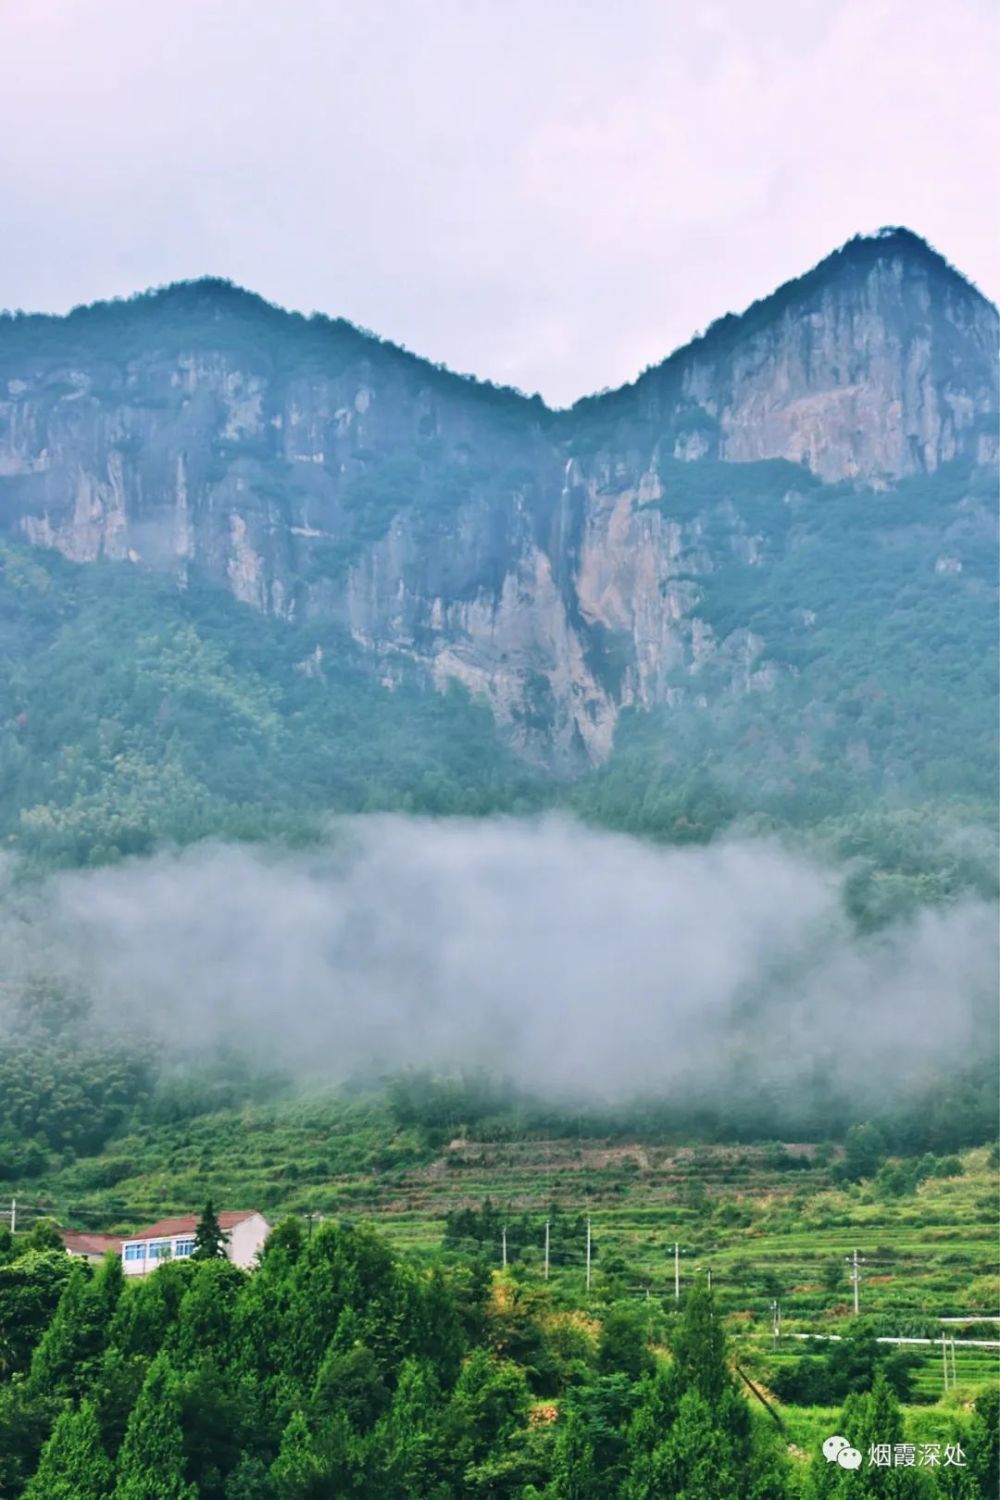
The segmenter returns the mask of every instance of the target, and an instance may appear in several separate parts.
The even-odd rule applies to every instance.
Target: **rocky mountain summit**
[[[980,476],[997,460],[997,310],[923,241],[903,229],[856,240],[739,316],[729,315],[630,385],[552,412],[537,398],[455,375],[339,321],[288,314],[225,282],[204,279],[54,317],[18,314],[0,319],[0,526],[9,538],[89,563],[104,558],[174,575],[179,586],[217,584],[257,611],[302,626],[312,621],[342,625],[387,689],[410,677],[440,689],[454,680],[487,701],[505,740],[531,759],[565,767],[607,758],[624,708],[664,709],[769,691],[796,666],[797,641],[828,622],[826,533],[839,516],[860,546],[889,556],[902,535],[926,541],[919,566],[946,587],[979,589],[995,527]],[[321,677],[324,648],[318,643],[299,668]]]

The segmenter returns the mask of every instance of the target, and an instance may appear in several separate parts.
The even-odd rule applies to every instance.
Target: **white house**
[[[155,1270],[166,1260],[187,1258],[193,1252],[199,1215],[165,1219],[121,1241],[121,1254],[125,1275],[143,1275]],[[239,1212],[219,1212],[218,1217],[220,1228],[227,1234],[226,1257],[241,1268],[251,1268],[270,1231],[270,1225],[257,1210]]]

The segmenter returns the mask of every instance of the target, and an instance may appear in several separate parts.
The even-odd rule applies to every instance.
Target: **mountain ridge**
[[[82,324],[90,319],[126,310],[137,312],[190,295],[205,299],[214,295],[290,321],[306,323],[383,348],[455,380],[502,394],[520,397],[535,409],[540,404],[551,418],[571,413],[587,404],[631,390],[644,379],[692,352],[709,346],[726,331],[760,317],[839,270],[895,254],[904,254],[951,278],[996,313],[997,305],[967,276],[919,234],[903,226],[887,226],[873,233],[854,235],[806,271],[783,282],[738,312],[729,311],[713,320],[703,332],[694,335],[620,385],[586,393],[564,407],[550,406],[542,396],[470,371],[459,371],[443,362],[433,361],[406,345],[336,314],[314,309],[307,313],[290,308],[225,276],[212,273],[166,283],[121,296],[77,304],[63,314],[21,309],[0,311],[0,325],[11,321],[32,326]]]
[[[836,628],[818,540],[830,551],[829,514],[843,514],[857,552],[840,583],[849,593],[870,562],[854,543],[877,538],[879,566],[870,582],[887,611],[907,581],[893,559],[899,536],[934,582],[923,606],[933,616],[948,587],[970,611],[992,555],[986,490],[973,472],[996,461],[996,310],[917,236],[895,232],[856,240],[740,317],[731,316],[628,386],[554,413],[539,399],[458,376],[343,323],[285,312],[222,281],[197,282],[57,318],[26,316],[0,319],[0,533],[80,562],[116,561],[169,574],[181,588],[210,586],[306,632],[304,671],[328,628],[343,633],[387,690],[415,677],[430,691],[457,684],[488,705],[502,740],[530,761],[567,770],[609,759],[621,717],[632,710],[677,716],[739,699],[766,698],[794,679],[809,631]],[[909,514],[876,497],[899,491]]]

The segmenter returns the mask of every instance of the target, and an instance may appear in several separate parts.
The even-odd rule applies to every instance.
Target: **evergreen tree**
[[[579,1488],[590,1482],[599,1480],[605,1493],[618,1495],[627,1472],[627,1432],[638,1397],[638,1387],[627,1375],[617,1373],[603,1376],[567,1392],[556,1434],[554,1463],[558,1482],[572,1483]]]
[[[113,1315],[124,1281],[120,1257],[109,1254],[95,1275],[84,1261],[75,1261],[53,1318],[34,1352],[31,1369],[31,1382],[50,1393],[76,1397],[88,1388],[104,1351]]]
[[[553,1455],[552,1482],[545,1494],[555,1500],[601,1500],[608,1492],[607,1484],[609,1476],[598,1471],[593,1444],[587,1434],[586,1424],[578,1412],[572,1410],[560,1426]]]
[[[330,1500],[330,1491],[304,1415],[300,1410],[292,1416],[283,1434],[279,1453],[271,1468],[270,1474],[278,1500]]]
[[[856,1181],[874,1177],[885,1160],[887,1148],[885,1137],[877,1126],[868,1121],[850,1126],[846,1136],[844,1157],[835,1170],[834,1175],[845,1180]]]
[[[0,1385],[0,1495],[19,1495],[24,1485],[36,1469],[41,1450],[52,1432],[60,1407],[58,1399],[35,1389],[27,1381],[15,1380]]]
[[[638,1389],[638,1402],[627,1432],[628,1460],[628,1476],[623,1493],[627,1500],[657,1500],[657,1472],[656,1451],[675,1420],[680,1393],[676,1367],[671,1366],[669,1370],[659,1369],[642,1381]]]
[[[907,1500],[933,1496],[937,1487],[926,1469],[876,1465],[869,1462],[872,1446],[888,1444],[890,1455],[893,1446],[903,1440],[903,1419],[897,1398],[883,1371],[879,1369],[870,1392],[850,1394],[845,1403],[836,1429],[862,1454],[862,1466],[856,1470],[846,1470],[819,1452],[814,1456],[810,1479],[809,1500],[868,1500],[872,1496],[882,1500]]]
[[[526,1422],[529,1403],[529,1395],[523,1371],[509,1361],[494,1359],[487,1350],[479,1349],[473,1352],[463,1366],[450,1401],[446,1422],[452,1451],[462,1467],[484,1460],[494,1447],[502,1445],[516,1428]]]
[[[628,1500],[658,1500],[661,1495],[683,1500],[719,1500],[753,1496],[755,1500],[778,1500],[785,1495],[784,1462],[770,1431],[754,1427],[743,1393],[737,1388],[726,1360],[726,1342],[709,1287],[700,1280],[689,1294],[672,1339],[674,1359],[671,1371],[642,1383],[639,1406],[628,1433],[630,1471],[625,1490]]]
[[[387,1500],[422,1500],[433,1493],[444,1469],[449,1468],[442,1428],[442,1398],[433,1368],[427,1361],[411,1358],[403,1361],[389,1410],[373,1430],[372,1449],[377,1459],[380,1478],[376,1493]]]
[[[210,1199],[206,1204],[196,1228],[194,1247],[190,1259],[194,1261],[218,1259],[226,1256],[229,1236],[221,1227],[213,1204]]]
[[[217,1351],[225,1348],[229,1341],[234,1312],[240,1291],[247,1281],[247,1274],[225,1259],[202,1260],[192,1271],[170,1335],[169,1347],[172,1361],[179,1368],[199,1361],[207,1351]]]
[[[970,1476],[978,1486],[981,1493],[988,1496],[1000,1495],[1000,1392],[993,1388],[977,1397],[969,1434],[969,1456]]]
[[[23,1500],[105,1500],[110,1495],[113,1482],[113,1467],[104,1450],[93,1404],[83,1400],[78,1410],[68,1409],[61,1414],[42,1453],[37,1471],[23,1492]]]
[[[224,1489],[225,1500],[275,1500],[276,1492],[270,1477],[267,1466],[261,1458],[255,1454],[245,1452],[236,1467],[227,1478]]]
[[[696,1386],[691,1386],[681,1398],[676,1420],[653,1453],[651,1494],[672,1496],[679,1500],[731,1500],[747,1492],[734,1459],[733,1444],[709,1404]]]
[[[622,1304],[614,1304],[604,1318],[598,1345],[598,1368],[605,1373],[620,1371],[637,1380],[653,1369],[653,1360],[648,1348],[644,1318],[641,1310]]]
[[[197,1489],[185,1479],[183,1438],[180,1421],[180,1400],[176,1378],[165,1355],[161,1353],[153,1362],[129,1419],[117,1464],[117,1481],[113,1500],[197,1500]]]
[[[129,1285],[128,1295],[120,1298],[111,1326],[109,1341],[124,1356],[142,1356],[150,1360],[156,1356],[177,1319],[180,1306],[194,1270],[187,1261],[166,1261],[154,1274],[137,1279],[138,1285]]]
[[[681,1320],[674,1333],[672,1345],[679,1377],[684,1387],[694,1387],[710,1407],[718,1403],[723,1391],[733,1382],[725,1358],[725,1334],[714,1308],[713,1296],[704,1279],[700,1277],[687,1296]]]
[[[186,1475],[193,1480],[202,1500],[222,1500],[224,1477],[236,1467],[240,1457],[244,1428],[243,1407],[229,1372],[221,1370],[212,1354],[208,1352],[198,1364],[178,1377],[179,1417],[183,1438]]]
[[[367,1432],[389,1404],[390,1397],[372,1351],[360,1343],[343,1352],[332,1342],[318,1373],[310,1409],[313,1419],[319,1421],[339,1413],[344,1415],[359,1432]]]
[[[59,1302],[64,1285],[72,1270],[70,1258],[61,1249],[57,1252],[26,1251],[8,1265],[0,1266],[0,1379],[28,1369],[36,1345],[44,1333]]]

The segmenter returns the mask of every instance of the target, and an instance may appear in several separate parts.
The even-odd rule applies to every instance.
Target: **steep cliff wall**
[[[776,679],[766,640],[739,623],[722,635],[699,612],[702,582],[732,555],[764,567],[793,513],[823,501],[819,483],[863,482],[877,489],[950,463],[995,458],[997,312],[914,236],[899,233],[854,243],[740,318],[728,318],[631,386],[553,414],[538,401],[455,377],[342,324],[287,315],[221,282],[196,283],[58,318],[18,317],[0,323],[0,525],[13,534],[82,562],[108,557],[216,583],[256,610],[296,621],[327,618],[346,625],[385,683],[414,668],[437,686],[456,679],[486,697],[504,734],[525,754],[559,762],[607,756],[622,706],[666,704],[703,693],[706,663],[716,692],[765,691]]]

